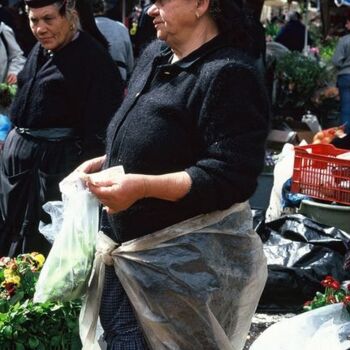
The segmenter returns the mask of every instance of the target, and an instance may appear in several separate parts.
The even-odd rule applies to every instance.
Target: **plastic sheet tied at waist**
[[[266,261],[259,236],[252,230],[252,222],[251,211],[247,203],[241,203],[226,210],[199,216],[154,233],[123,244],[111,251],[114,242],[102,233],[99,234],[96,257],[88,294],[82,310],[80,322],[80,331],[84,349],[91,349],[103,286],[104,268],[102,256],[107,253],[113,257],[115,270],[133,306],[150,348],[158,350],[167,349],[196,350],[200,349],[223,350],[242,349],[249,329],[251,317],[254,313],[267,276]]]

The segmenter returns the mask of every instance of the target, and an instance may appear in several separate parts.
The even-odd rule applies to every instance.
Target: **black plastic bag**
[[[343,270],[344,256],[350,243],[350,235],[345,232],[335,228],[320,224],[300,214],[283,216],[276,220],[257,227],[258,234],[264,238],[264,250],[268,264],[268,279],[259,304],[259,310],[266,312],[283,312],[300,311],[305,301],[312,299],[316,291],[321,291],[323,287],[319,283],[327,275],[331,275],[336,279],[341,281],[350,278],[350,273]]]
[[[252,209],[251,212],[252,212],[253,220],[253,226],[254,230],[257,230],[257,227],[264,224],[265,220],[265,217],[266,211],[262,209]]]

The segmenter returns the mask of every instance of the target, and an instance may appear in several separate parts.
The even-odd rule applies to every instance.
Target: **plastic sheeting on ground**
[[[350,235],[343,231],[335,228],[320,224],[300,214],[285,216],[257,227],[257,231],[264,241],[264,251],[267,258],[268,268],[268,277],[266,285],[259,303],[259,311],[270,312],[285,312],[301,310],[305,301],[313,298],[315,292],[322,289],[320,282],[326,275],[331,275],[339,281],[349,279],[350,274],[343,269],[344,255],[348,249],[348,243],[350,239]]]
[[[282,321],[271,326],[260,335],[250,348],[250,350],[347,350],[350,348],[350,340],[347,338],[350,333],[350,319],[349,314],[341,303],[326,306],[310,311],[301,314],[291,318],[282,320]]]

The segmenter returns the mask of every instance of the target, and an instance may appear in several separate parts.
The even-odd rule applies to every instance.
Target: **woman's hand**
[[[97,173],[86,176],[86,184],[89,189],[99,200],[104,206],[108,214],[113,214],[127,209],[136,202],[136,201],[145,197],[145,176],[136,174],[122,174],[120,167],[113,167]]]
[[[106,155],[99,157],[88,160],[83,163],[75,169],[75,172],[79,172],[83,174],[89,174],[97,172],[101,170],[106,159]]]
[[[100,201],[105,207],[108,214],[113,214],[127,209],[137,201],[144,198],[155,198],[170,201],[176,201],[184,197],[190,189],[192,182],[191,178],[185,171],[160,175],[126,174],[122,173],[122,167],[117,166],[92,174],[86,174],[85,181],[86,185],[89,189]]]

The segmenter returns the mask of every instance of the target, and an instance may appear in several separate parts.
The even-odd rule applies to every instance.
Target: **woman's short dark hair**
[[[233,46],[240,47],[248,49],[252,47],[252,39],[250,34],[248,17],[246,15],[243,9],[243,4],[241,0],[210,0],[209,11],[210,14],[216,23],[221,33],[225,33],[225,35],[229,35],[232,39]]]
[[[232,28],[232,20],[242,15],[242,2],[239,0],[210,0],[209,11],[212,17],[216,22],[221,32],[224,32]]]

